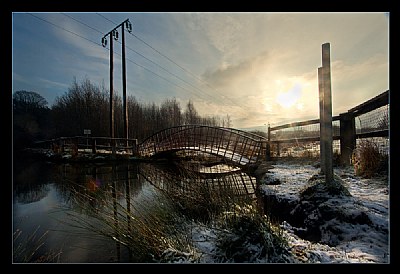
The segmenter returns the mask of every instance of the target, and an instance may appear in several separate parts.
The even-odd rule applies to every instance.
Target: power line
[[[170,72],[170,71],[144,55],[133,49],[128,46],[125,47],[130,50],[160,68],[169,74],[175,77],[193,88],[200,92],[209,97],[213,97],[213,96],[209,94],[185,80],[174,73]],[[65,14],[64,15],[69,17],[74,20],[82,24],[99,33],[103,34],[105,34],[100,31],[90,26],[85,23],[78,20]],[[160,77],[165,80],[167,79],[155,73],[143,67],[132,61],[130,62],[132,62],[136,65],[141,67]],[[98,13],[95,14],[97,14],[108,21],[114,24],[116,24],[116,23],[102,15]],[[172,60],[169,60],[173,62],[177,65],[178,67],[179,65]],[[220,98],[216,98],[216,99],[221,100],[222,103],[224,103]],[[122,43],[118,40],[117,41],[118,43]],[[171,84],[173,82],[167,81]],[[133,33],[129,32],[127,32],[131,34]],[[147,43],[143,41],[143,42],[147,44]],[[157,50],[153,48],[153,49],[157,51]],[[163,54],[161,53],[159,52],[159,54]],[[169,58],[165,56],[165,58]]]
[[[137,63],[130,59],[127,58],[125,59],[139,67],[151,73],[169,83],[183,90],[187,91],[200,98],[202,98],[198,94],[175,83],[162,76],[155,72]],[[51,25],[69,33],[94,44],[97,46],[101,45],[100,43],[96,42],[85,37],[81,35],[67,29],[51,22],[47,20],[37,16],[30,13],[26,13],[34,17]],[[134,50],[128,47],[127,48],[149,61],[161,68],[165,71],[170,74],[189,85],[201,92],[205,95],[212,97],[212,96],[206,94],[205,92],[186,81],[175,74],[169,71],[160,65],[148,58]],[[103,34],[102,32],[94,28],[83,22],[63,13],[64,15],[81,24],[99,33]],[[100,14],[97,14],[104,18],[110,22],[114,23],[114,22]],[[242,107],[231,100],[233,103],[243,109]],[[112,52],[120,56],[121,56],[118,52]],[[107,50],[111,50],[108,47]]]
[[[67,17],[68,17],[73,20],[83,25],[84,25],[89,28],[103,35],[106,34],[98,30],[83,22],[65,13],[60,13],[62,14]]]
[[[47,20],[37,16],[30,13],[26,13],[38,19],[50,24],[55,27],[59,28],[69,33],[81,38],[90,42],[98,46],[99,44],[101,47],[101,44],[97,42],[91,40],[72,31],[65,29],[65,28],[55,24]]]
[[[202,79],[180,65],[167,56],[156,49],[142,39],[136,35],[132,33],[130,33],[131,35],[143,43],[168,60],[193,77],[198,80],[202,82],[215,91],[221,96],[223,95],[219,94],[218,90],[213,87],[208,83]],[[231,99],[227,97],[230,101],[241,108],[243,108],[235,102],[231,100]]]
[[[202,82],[219,94],[220,96],[225,98],[232,102],[235,105],[239,107],[244,110],[243,107],[238,104],[228,97],[222,96],[217,89],[216,89],[207,82],[202,79],[183,67],[167,56],[158,50],[156,49],[148,43],[133,33],[131,32],[130,34],[137,39],[156,52],[160,55],[168,60],[193,77],[198,80]],[[114,24],[116,24],[114,22],[101,14],[97,13],[95,14],[97,14],[106,20]]]
[[[106,20],[114,24],[115,26],[116,23],[102,15],[98,13],[95,13],[100,16]]]
[[[196,96],[198,96],[199,95],[177,84],[172,82],[166,78],[147,68],[142,65],[139,64],[130,59],[126,58],[128,61],[145,70],[155,75],[173,85],[184,90],[192,93]],[[49,21],[39,17],[30,13],[26,13],[53,26],[61,29],[69,33],[78,37],[86,40],[98,46],[102,44],[98,43],[97,43],[72,31],[68,30]],[[117,52],[113,51],[114,54],[121,56],[122,55]],[[111,49],[107,48],[105,49],[109,50]]]

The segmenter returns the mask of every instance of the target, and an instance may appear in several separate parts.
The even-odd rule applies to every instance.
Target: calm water
[[[150,223],[155,214],[163,210],[175,210],[167,205],[172,201],[185,197],[184,201],[190,204],[202,203],[203,199],[199,193],[206,194],[209,199],[226,201],[226,192],[237,197],[244,196],[254,198],[255,179],[233,167],[222,165],[207,167],[194,163],[169,164],[157,165],[146,163],[126,163],[58,164],[40,161],[18,160],[14,162],[13,183],[13,229],[15,233],[14,248],[14,262],[46,262],[46,258],[52,257],[52,262],[69,263],[106,263],[135,261],[135,254],[129,249],[115,240],[116,228],[135,227],[137,219],[130,216],[140,217],[140,221],[146,221]],[[38,247],[33,257],[29,259],[22,257]]]

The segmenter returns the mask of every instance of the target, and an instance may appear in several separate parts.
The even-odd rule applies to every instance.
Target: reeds
[[[45,244],[46,239],[49,231],[46,231],[40,235],[38,233],[40,227],[38,226],[31,234],[24,236],[21,229],[16,229],[13,234],[13,263],[51,263],[58,262],[60,258],[61,251],[57,252],[51,251],[43,252],[42,248]]]
[[[115,241],[118,245],[128,249],[131,255],[130,262],[150,263],[159,262],[189,262],[194,263],[201,262],[203,251],[198,249],[193,241],[192,226],[197,224],[221,231],[218,237],[219,247],[218,252],[225,255],[212,254],[216,261],[233,262],[265,260],[269,256],[276,260],[280,246],[285,244],[278,230],[274,230],[269,219],[252,209],[256,200],[248,195],[238,195],[237,185],[224,182],[223,178],[209,181],[196,178],[199,174],[193,171],[186,171],[178,170],[178,177],[165,178],[148,176],[147,179],[154,178],[163,183],[151,185],[146,184],[138,195],[131,197],[121,194],[113,182],[109,183],[106,187],[97,189],[95,193],[87,190],[85,185],[70,185],[74,204],[77,211],[67,211],[69,224],[89,232]],[[259,252],[253,253],[246,249],[250,243],[259,247]],[[232,248],[236,248],[242,255],[232,251]],[[153,173],[160,174],[162,170],[154,170]],[[232,237],[240,239],[233,242]],[[236,247],[226,245],[230,242]]]
[[[132,255],[131,262],[156,262],[160,260],[165,250],[170,249],[180,250],[187,253],[191,253],[190,244],[184,234],[182,225],[185,221],[183,217],[177,214],[168,200],[161,196],[162,194],[149,190],[147,194],[143,193],[141,201],[131,202],[121,201],[115,187],[110,185],[109,188],[96,197],[96,205],[86,201],[93,198],[90,194],[83,191],[79,191],[76,187],[70,191],[74,191],[74,203],[79,204],[79,211],[84,210],[86,214],[90,214],[91,218],[83,218],[81,214],[77,211],[67,211],[69,219],[66,223],[76,228],[80,228],[91,233],[111,239],[120,245],[128,249]]]

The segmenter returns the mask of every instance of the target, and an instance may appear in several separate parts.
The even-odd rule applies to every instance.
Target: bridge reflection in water
[[[256,199],[256,179],[244,172],[239,168],[223,164],[211,166],[206,166],[199,162],[178,162],[173,165],[170,164],[166,165],[142,164],[140,170],[143,177],[156,187],[166,193],[172,198],[184,198],[187,202],[194,203],[199,203],[207,201],[211,203],[216,202],[228,205],[243,200],[249,201]]]
[[[213,214],[228,211],[237,205],[242,206],[246,204],[256,202],[256,179],[243,172],[240,168],[223,164],[217,164],[210,166],[194,161],[146,163],[142,162],[122,164],[108,164],[97,166],[81,166],[76,169],[71,166],[64,166],[62,172],[65,180],[76,182],[72,184],[64,184],[63,189],[72,203],[72,207],[78,210],[79,214],[70,213],[68,217],[72,218],[72,222],[83,228],[113,239],[116,249],[116,260],[120,262],[141,262],[150,259],[139,256],[141,248],[162,245],[161,241],[168,232],[169,223],[161,218],[169,218],[168,222],[174,222],[173,226],[179,225],[180,221],[176,219],[176,212],[171,212],[179,208],[179,213],[191,218],[196,217],[201,221],[205,220],[209,221]]]

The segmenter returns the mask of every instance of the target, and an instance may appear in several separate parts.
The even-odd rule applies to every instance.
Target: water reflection
[[[182,220],[189,216],[191,218],[198,217],[206,219],[217,211],[226,210],[235,203],[247,203],[255,200],[255,179],[237,168],[224,165],[208,166],[198,162],[185,162],[161,164],[144,163],[84,164],[54,164],[39,162],[32,162],[14,170],[13,229],[23,231],[27,237],[14,242],[14,246],[36,244],[25,240],[37,229],[39,234],[49,231],[45,243],[30,260],[35,261],[43,260],[49,252],[60,251],[57,262],[150,262],[163,245],[167,248],[172,235],[177,234],[182,228]],[[174,237],[175,244],[186,245],[185,240]],[[14,254],[14,262],[20,262],[16,258],[18,254]]]
[[[186,213],[192,217],[195,215],[203,216],[202,221],[207,221],[215,213],[230,209],[235,204],[247,204],[256,199],[256,183],[255,178],[248,175],[238,168],[226,165],[207,166],[200,162],[174,162],[167,165],[142,164],[140,170],[143,177],[153,185],[162,191],[177,203],[182,206]]]

